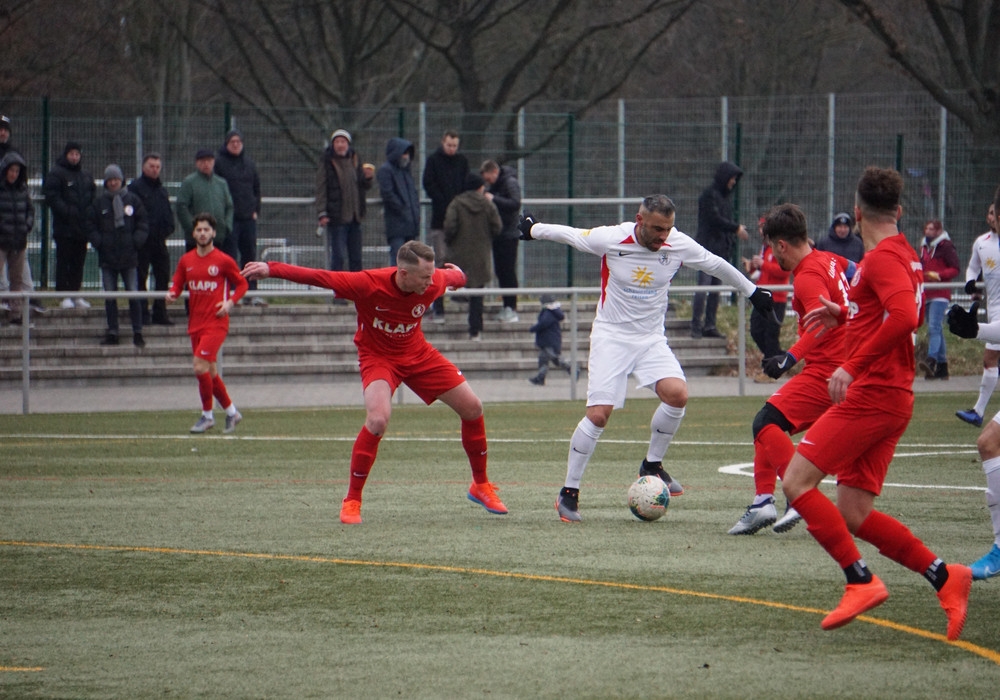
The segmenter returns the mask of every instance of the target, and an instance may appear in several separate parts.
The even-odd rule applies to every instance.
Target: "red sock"
[[[857,530],[856,535],[862,539],[876,546],[882,555],[920,574],[924,574],[937,558],[907,527],[887,514],[873,510]]]
[[[754,441],[755,452],[754,459],[754,478],[757,495],[774,493],[777,477],[783,474],[794,453],[794,446],[789,436],[775,424],[767,424],[758,434]]]
[[[216,399],[218,399],[220,406],[225,409],[229,407],[232,402],[229,396],[225,385],[222,379],[221,375],[216,375],[213,379],[213,393]]]
[[[843,570],[862,558],[843,517],[835,505],[815,487],[795,499],[791,506],[797,510],[806,522],[808,531],[837,563]]]
[[[211,411],[213,407],[213,381],[211,375],[207,372],[196,375],[203,411]]]
[[[362,491],[376,457],[381,436],[377,436],[370,432],[366,426],[362,426],[353,447],[351,458],[348,490],[346,500],[362,500]]]
[[[479,418],[472,420],[461,420],[461,440],[468,457],[472,471],[473,481],[477,483],[483,483],[487,481],[487,443],[484,418],[481,414]]]

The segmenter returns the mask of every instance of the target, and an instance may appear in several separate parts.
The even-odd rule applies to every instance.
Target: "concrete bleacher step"
[[[183,307],[179,304],[169,309],[174,326],[148,326],[142,330],[147,344],[142,350],[133,346],[126,304],[120,304],[121,345],[100,346],[105,330],[104,309],[72,310],[52,309],[44,317],[36,317],[30,330],[30,380],[33,386],[92,386],[153,385],[188,380],[191,376],[191,350]],[[229,335],[220,360],[224,376],[261,382],[306,382],[358,374],[357,359],[353,338],[357,325],[353,306],[324,303],[275,304],[265,307],[241,306],[233,313]],[[445,324],[424,323],[424,332],[428,339],[469,376],[505,378],[537,370],[537,356],[533,334],[528,331],[538,315],[539,303],[530,301],[519,304],[519,322],[501,323],[494,318],[500,304],[488,302],[484,313],[485,326],[480,343],[468,339],[465,306],[450,303]],[[688,374],[695,375],[737,366],[737,357],[728,354],[725,339],[690,339],[686,319],[668,319],[666,323],[671,345]],[[0,389],[20,388],[22,380],[22,328],[4,323],[0,328]],[[595,310],[594,302],[583,302],[578,315],[578,363],[584,370],[589,349],[589,333]],[[565,357],[571,352],[569,319],[563,323]]]

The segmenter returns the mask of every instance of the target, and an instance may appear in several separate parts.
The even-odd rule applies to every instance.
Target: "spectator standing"
[[[386,145],[386,160],[379,168],[376,175],[380,190],[384,211],[385,233],[389,248],[389,264],[394,266],[398,251],[404,243],[416,239],[419,233],[420,209],[419,196],[410,168],[415,150],[411,142],[402,138],[394,137],[389,139]]]
[[[487,160],[481,166],[481,175],[489,187],[485,195],[495,206],[499,212],[502,224],[501,232],[493,241],[493,266],[500,288],[517,288],[519,284],[517,277],[517,257],[520,234],[518,229],[519,215],[521,207],[521,189],[514,169],[509,166],[501,166],[494,160]],[[498,317],[501,322],[517,322],[517,295],[504,295],[502,308]]]
[[[443,134],[439,147],[427,158],[422,179],[423,187],[431,201],[432,210],[428,240],[435,252],[435,257],[439,265],[445,260],[447,251],[444,238],[444,218],[447,207],[455,196],[464,191],[465,179],[469,171],[468,161],[464,154],[458,152],[460,145],[460,136],[457,131],[449,130]],[[435,299],[432,322],[444,322],[444,296]]]
[[[492,242],[502,229],[501,219],[496,208],[484,194],[485,184],[481,175],[470,172],[466,178],[465,191],[455,197],[447,207],[444,224],[445,238],[448,251],[448,261],[465,271],[467,279],[465,286],[470,289],[486,288],[492,276],[491,262]],[[470,296],[468,303],[469,340],[480,341],[483,328],[483,296]]]
[[[21,169],[26,171],[26,161],[23,155],[10,141],[12,130],[12,119],[6,115],[0,115],[0,161],[10,152],[18,153],[25,162]],[[34,286],[28,256],[25,254],[21,283],[21,291],[30,292],[34,290]],[[6,291],[10,290],[9,278],[4,267],[0,264],[0,291]],[[28,300],[34,314],[45,314],[46,310],[42,304],[35,300]],[[6,310],[10,310],[5,302],[0,304]]]
[[[536,322],[528,330],[535,334],[535,344],[538,349],[538,374],[528,379],[531,383],[540,386],[544,385],[550,363],[568,372],[572,370],[570,363],[562,359],[561,355],[562,337],[561,323],[565,316],[557,299],[552,294],[543,294],[540,298],[541,308]]]
[[[88,309],[91,305],[81,297],[72,298],[72,294],[81,292],[87,249],[87,227],[92,215],[96,191],[93,176],[82,168],[82,147],[78,142],[68,141],[63,152],[44,179],[42,188],[45,202],[53,214],[53,238],[56,248],[55,275],[56,291],[67,293],[59,306],[64,309],[73,308]]]
[[[138,291],[137,274],[139,251],[145,244],[148,234],[148,223],[145,209],[140,198],[124,187],[124,176],[119,166],[111,163],[104,172],[104,191],[97,200],[89,229],[89,241],[98,255],[102,276],[103,291],[116,292],[119,277],[126,291],[133,292]],[[119,324],[117,299],[109,298],[104,301],[108,329],[101,345],[119,345]],[[141,348],[145,346],[142,330],[142,300],[131,297],[128,301],[134,346]]]
[[[161,180],[162,160],[158,153],[148,153],[143,157],[141,174],[129,184],[128,189],[141,200],[146,211],[148,230],[146,242],[138,252],[137,282],[139,291],[146,291],[149,273],[151,268],[156,291],[165,291],[169,288],[171,269],[169,251],[165,242],[176,227],[168,193]],[[165,302],[160,295],[153,299],[151,316],[148,300],[141,300],[143,324],[164,325],[174,325],[167,314]]]
[[[950,303],[951,293],[949,289],[924,289],[924,305],[928,329],[928,357],[919,363],[919,368],[925,372],[925,379],[929,380],[938,379],[947,380],[949,376],[946,344],[943,332],[943,322]],[[920,254],[924,283],[949,282],[960,273],[957,251],[947,232],[939,220],[929,220],[924,227],[924,238],[920,250]]]
[[[0,159],[0,270],[6,267],[11,290],[23,290],[23,283],[28,236],[34,225],[34,209],[27,186],[27,169],[23,157],[15,151],[10,151]],[[14,298],[10,300],[10,323],[17,324],[22,322],[21,308],[23,300]]]
[[[696,240],[704,248],[727,261],[731,259],[732,249],[737,239],[748,240],[749,236],[745,228],[734,219],[731,197],[733,191],[743,174],[743,170],[731,162],[722,162],[717,167],[712,184],[701,193],[698,200],[698,222]],[[691,337],[696,338],[706,337],[713,338],[723,337],[716,327],[717,310],[719,303],[719,292],[697,292],[694,296],[692,306]],[[717,286],[721,284],[721,280],[704,271],[699,271],[696,282],[700,286]]]
[[[853,219],[847,212],[839,212],[834,217],[830,225],[827,235],[816,243],[815,249],[833,253],[856,263],[860,262],[865,253],[864,244],[860,236],[853,232]]]
[[[224,433],[232,433],[243,418],[230,397],[222,377],[218,372],[217,357],[228,333],[230,312],[248,290],[247,282],[241,275],[234,259],[214,247],[217,222],[212,214],[200,213],[195,216],[192,236],[196,247],[180,258],[166,299],[166,303],[173,303],[186,289],[189,294],[189,308],[188,329],[193,351],[193,369],[198,384],[203,413],[189,431],[198,435],[214,427],[213,398],[217,400],[226,413]]]
[[[975,299],[980,299],[980,294],[977,288],[977,281],[981,275],[987,303],[987,320],[991,323],[1000,320],[1000,238],[995,206],[991,202],[987,214],[988,230],[973,242],[970,259],[966,271],[966,280],[964,291]],[[978,397],[974,406],[970,409],[957,411],[956,416],[963,421],[981,428],[986,408],[1000,376],[997,365],[1000,360],[1000,342],[992,342],[987,339],[983,357],[983,369]]]
[[[195,156],[196,171],[188,175],[182,182],[176,201],[176,212],[177,220],[185,236],[185,247],[187,252],[197,247],[192,235],[196,215],[200,213],[209,213],[216,219],[216,235],[214,247],[236,259],[238,254],[229,235],[232,229],[234,209],[233,200],[226,181],[214,172],[215,157],[213,152],[207,149],[199,149]]]
[[[343,270],[345,250],[349,271],[359,271],[363,269],[362,254],[362,232],[361,225],[366,212],[366,192],[371,188],[374,174],[374,167],[369,164],[362,164],[358,155],[353,148],[351,134],[343,129],[337,129],[332,133],[329,145],[325,150],[317,171],[315,198],[319,226],[326,229],[330,247],[330,270]]]
[[[390,419],[393,393],[403,382],[428,405],[439,399],[460,417],[461,442],[470,464],[473,478],[466,497],[492,514],[504,515],[508,512],[487,475],[487,440],[482,403],[457,367],[426,341],[422,329],[422,318],[435,299],[449,288],[461,287],[466,279],[461,269],[446,264],[443,269],[435,269],[433,249],[418,241],[409,241],[400,248],[397,266],[360,272],[322,271],[275,262],[255,262],[243,270],[244,277],[261,279],[269,276],[333,290],[336,296],[354,301],[358,322],[354,340],[358,353],[366,416],[351,453],[348,489],[340,510],[340,521],[345,524],[361,524],[362,493]]]
[[[236,129],[231,129],[226,135],[224,145],[219,149],[214,166],[214,173],[226,180],[233,203],[233,224],[230,236],[232,240],[229,247],[237,253],[240,267],[257,259],[257,224],[259,217],[261,201],[261,188],[258,172],[254,161],[245,153],[242,133]],[[251,303],[256,306],[267,306],[266,299],[254,296]],[[251,282],[249,287],[251,291],[256,289],[256,282]]]

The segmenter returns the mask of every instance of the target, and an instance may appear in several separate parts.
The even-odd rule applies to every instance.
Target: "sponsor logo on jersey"
[[[634,269],[632,273],[632,283],[637,285],[640,287],[647,287],[653,282],[653,275],[645,265]]]
[[[212,280],[188,280],[188,287],[189,291],[208,292],[213,292],[219,288],[219,282]]]
[[[372,328],[383,331],[388,334],[407,334],[413,331],[416,327],[418,323],[397,323],[380,319],[375,317],[372,323]]]

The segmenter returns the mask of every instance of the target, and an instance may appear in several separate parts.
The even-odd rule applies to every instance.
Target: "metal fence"
[[[982,166],[969,131],[924,93],[899,94],[689,98],[613,101],[573,117],[577,104],[547,103],[516,114],[485,114],[481,131],[463,134],[463,149],[474,167],[483,159],[515,151],[524,156],[514,159],[527,203],[541,219],[586,227],[632,219],[641,196],[664,191],[677,202],[677,228],[692,233],[696,230],[697,197],[710,181],[719,160],[739,162],[745,173],[734,198],[741,221],[752,222],[772,204],[792,200],[806,211],[814,237],[823,237],[834,212],[850,209],[857,177],[867,164],[899,167],[906,181],[904,229],[917,247],[925,218],[941,218],[963,256],[984,228],[987,203],[972,195],[997,178],[995,163]],[[153,149],[164,155],[164,179],[173,193],[193,167],[197,148],[220,148],[227,128],[234,125],[243,131],[247,154],[256,161],[266,197],[257,235],[305,265],[325,267],[326,258],[316,225],[312,196],[317,162],[333,128],[345,127],[352,131],[354,147],[365,162],[382,163],[386,139],[400,135],[413,141],[418,152],[413,175],[419,186],[424,160],[437,146],[444,129],[457,127],[462,117],[458,105],[419,103],[386,110],[361,109],[332,116],[301,110],[271,110],[215,104],[165,105],[8,98],[0,106],[15,122],[11,141],[27,158],[34,191],[69,139],[83,143],[84,168],[99,177],[108,163],[120,163],[129,179],[138,173],[142,152]],[[540,242],[522,246],[521,285],[588,286],[599,281],[599,261],[556,244]],[[364,225],[367,268],[387,264],[381,210],[375,200]],[[51,286],[53,268],[48,233],[40,228],[30,257],[37,284]],[[96,265],[88,262],[86,288],[100,288]],[[693,276],[685,270],[677,283],[693,283]],[[40,206],[39,227],[49,219]],[[753,241],[737,254],[750,256]]]

